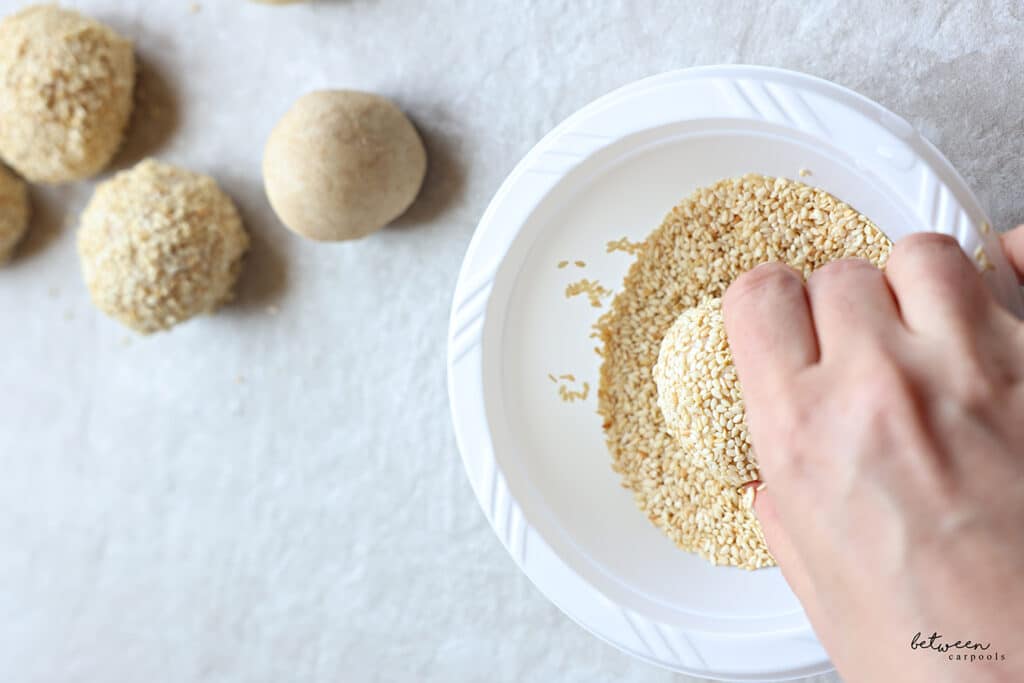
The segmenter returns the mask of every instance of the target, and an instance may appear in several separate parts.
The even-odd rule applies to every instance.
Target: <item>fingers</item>
[[[728,289],[723,299],[723,315],[728,338],[745,396],[757,404],[758,400],[770,400],[777,390],[795,373],[815,363],[818,358],[818,347],[811,314],[802,278],[796,271],[781,263],[765,263],[739,277]]]
[[[931,334],[945,338],[955,331],[967,332],[971,324],[990,311],[992,299],[975,266],[952,237],[935,233],[917,233],[900,240],[894,247],[886,268],[886,276],[897,301],[904,323],[914,332]]]
[[[899,311],[883,272],[865,259],[844,259],[830,263],[813,273],[808,280],[807,288],[823,361],[831,355],[846,358],[850,345],[861,345],[865,339],[884,341],[902,327]]]
[[[1024,284],[1024,224],[1001,236],[1002,244],[1005,252],[1021,283]]]

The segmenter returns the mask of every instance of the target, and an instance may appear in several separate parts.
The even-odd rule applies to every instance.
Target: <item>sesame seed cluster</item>
[[[775,565],[757,521],[738,485],[756,471],[742,419],[742,397],[721,323],[720,306],[714,302],[739,275],[765,261],[783,261],[807,275],[827,262],[844,257],[863,257],[882,267],[891,249],[891,243],[869,219],[824,191],[791,180],[751,174],[698,189],[676,207],[644,241],[611,306],[595,325],[602,341],[602,364],[598,398],[605,436],[614,467],[646,516],[681,548],[696,553],[716,564],[752,569]],[[675,403],[684,439],[674,435],[659,404],[656,372],[667,385],[676,377]],[[681,315],[685,318],[669,344],[681,365],[671,369],[667,361],[656,371],[663,341]],[[705,378],[714,377],[716,383],[701,385]]]

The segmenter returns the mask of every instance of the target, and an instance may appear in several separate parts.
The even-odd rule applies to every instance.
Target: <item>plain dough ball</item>
[[[379,229],[401,215],[413,202],[423,181],[427,164],[424,146],[412,123],[392,102],[380,96],[356,91],[321,91],[308,94],[299,99],[277,124],[267,142],[263,159],[263,177],[268,198],[279,218],[292,231],[314,240],[335,241],[361,238]]]
[[[27,187],[25,183],[4,168],[0,165],[0,264],[6,263],[12,255],[15,248],[27,229],[29,214],[29,205]]]
[[[119,147],[132,110],[135,66],[132,44],[108,27],[76,12],[51,5],[26,8],[0,22],[0,157],[30,182],[58,183],[82,179],[96,174],[106,166]]]
[[[149,159],[99,185],[82,216],[77,240],[84,278],[96,307],[138,332],[149,333],[167,329],[198,314],[211,312],[230,298],[249,240],[234,204],[212,178]]]

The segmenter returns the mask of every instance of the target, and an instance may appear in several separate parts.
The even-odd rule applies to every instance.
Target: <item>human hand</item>
[[[736,280],[723,299],[725,323],[744,397],[749,430],[765,488],[756,495],[755,508],[771,550],[837,668],[850,683],[886,681],[1024,681],[1024,324],[1000,306],[984,285],[975,266],[951,237],[918,233],[896,244],[884,272],[861,260],[836,261],[813,273],[805,285],[800,275],[782,264],[763,264]],[[1003,236],[1006,253],[1024,282],[1024,228]]]

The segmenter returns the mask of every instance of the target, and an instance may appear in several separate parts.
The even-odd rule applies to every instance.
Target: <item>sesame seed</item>
[[[680,547],[715,563],[751,569],[775,565],[755,516],[735,483],[756,479],[756,466],[745,430],[742,396],[720,319],[720,298],[730,283],[742,273],[769,259],[789,263],[806,275],[831,260],[851,256],[865,257],[881,267],[887,258],[892,245],[869,220],[826,192],[787,179],[747,174],[697,190],[672,210],[660,227],[627,251],[637,256],[611,306],[594,325],[603,343],[598,406],[613,467],[646,516]],[[656,376],[677,389],[660,398]],[[608,251],[625,250],[625,239],[608,244]]]

